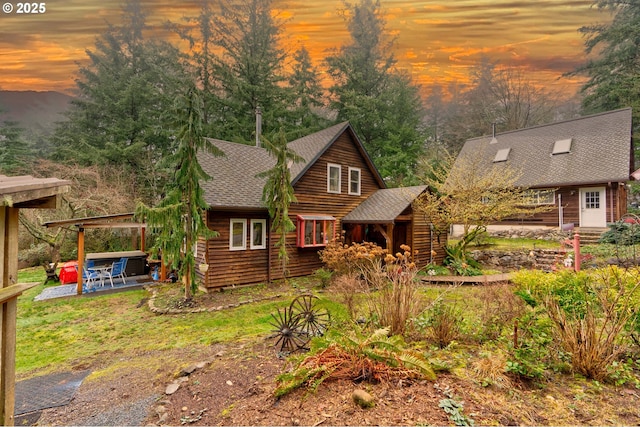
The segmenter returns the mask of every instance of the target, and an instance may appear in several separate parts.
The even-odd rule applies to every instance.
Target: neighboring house
[[[472,154],[482,156],[487,168],[511,167],[521,174],[515,185],[532,189],[536,197],[536,203],[552,205],[553,210],[530,217],[514,218],[500,222],[497,226],[503,226],[581,228],[603,228],[609,223],[617,221],[627,211],[627,184],[634,169],[632,135],[632,113],[630,107],[554,123],[472,139],[466,142],[459,156]]]
[[[415,260],[420,267],[432,262],[442,261],[444,253],[439,241],[444,245],[447,236],[435,236],[423,216],[412,214],[411,202],[425,187],[386,189],[384,182],[349,123],[345,122],[288,143],[290,148],[306,161],[291,165],[292,183],[297,201],[290,206],[289,213],[297,229],[287,235],[287,246],[290,258],[288,268],[290,277],[306,275],[323,266],[317,253],[344,230],[346,242],[372,241],[397,251],[402,243],[420,251]],[[206,201],[210,207],[207,216],[208,227],[220,233],[217,238],[199,242],[196,252],[197,262],[208,265],[206,272],[202,268],[204,286],[211,288],[265,282],[282,277],[277,248],[278,235],[270,230],[271,224],[267,210],[261,200],[266,179],[256,175],[275,166],[275,161],[264,148],[217,140],[211,140],[226,156],[218,157],[203,153],[199,155],[200,165],[214,179],[203,183]]]

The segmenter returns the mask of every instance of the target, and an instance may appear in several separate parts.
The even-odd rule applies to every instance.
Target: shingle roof
[[[344,217],[342,222],[347,223],[391,223],[409,206],[417,196],[427,189],[427,186],[415,186],[411,187],[407,187],[383,189],[379,189]]]
[[[482,155],[487,167],[504,167],[508,165],[522,173],[516,185],[530,187],[573,185],[609,182],[623,182],[629,180],[632,167],[631,149],[632,117],[630,107],[555,123],[497,134],[495,143],[491,143],[492,137],[488,136],[471,139],[466,142],[459,155]],[[569,153],[551,155],[556,140],[571,139],[571,149]],[[500,149],[511,149],[505,162],[494,163],[495,156]]]
[[[347,122],[343,122],[325,129],[290,142],[289,147],[307,162],[293,164],[291,168],[292,180],[295,183],[313,164],[335,140],[335,139],[345,131],[350,124]]]
[[[199,153],[199,160],[202,167],[213,179],[202,184],[205,194],[205,200],[211,207],[238,208],[252,209],[257,208],[264,208],[262,201],[262,192],[267,178],[257,178],[256,175],[269,169],[275,165],[275,161],[264,148],[214,139],[209,140],[226,155],[217,157],[207,153]],[[291,167],[292,183],[295,183],[322,154],[349,126],[348,122],[344,122],[290,142],[289,146],[306,161],[299,163],[294,163]]]

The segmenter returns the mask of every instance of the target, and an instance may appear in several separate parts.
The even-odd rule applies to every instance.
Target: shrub
[[[367,290],[367,285],[359,277],[354,274],[345,274],[335,278],[331,289],[341,296],[342,302],[347,308],[351,320],[356,319],[356,295]]]
[[[384,278],[382,274],[384,263],[384,257],[388,255],[388,251],[371,242],[344,244],[343,238],[335,239],[328,243],[325,249],[319,252],[320,258],[327,268],[333,271],[338,275],[361,275],[369,286],[375,289],[384,284]]]
[[[551,322],[544,314],[544,309],[538,307],[530,309],[515,320],[513,339],[505,341],[509,355],[505,369],[507,373],[527,379],[536,379],[541,378],[552,360],[556,357],[552,343],[553,339]]]
[[[51,262],[51,254],[48,245],[45,243],[41,243],[36,245],[32,245],[27,249],[20,250],[19,255],[19,261],[25,266],[31,267],[45,264]]]
[[[543,310],[551,321],[554,335],[560,349],[569,355],[573,370],[593,379],[600,380],[608,377],[611,365],[625,349],[626,330],[634,330],[636,326],[637,305],[640,298],[640,284],[637,271],[623,270],[616,267],[609,267],[588,273],[583,272],[575,274],[566,272],[548,275],[547,280],[536,284],[525,278],[523,282],[519,274],[513,279],[521,285],[519,293],[531,305]]]
[[[505,330],[512,332],[515,319],[524,314],[525,306],[523,301],[514,292],[508,282],[505,282],[483,287],[483,292],[479,293],[479,297],[481,304],[478,314],[480,327],[480,341],[493,340],[498,339]]]
[[[319,280],[321,288],[325,288],[329,286],[331,282],[333,276],[333,272],[331,270],[323,268],[319,268],[321,269],[318,269],[313,272],[313,276],[318,280]]]
[[[456,306],[452,304],[446,304],[441,300],[437,300],[431,308],[425,311],[422,316],[416,319],[415,323],[420,327],[426,330],[428,338],[441,348],[445,348],[452,342],[456,340],[460,337],[463,318],[461,310]]]
[[[381,327],[389,327],[393,335],[404,334],[408,320],[416,316],[420,311],[422,304],[418,293],[417,276],[417,268],[412,259],[411,248],[406,245],[401,245],[403,252],[399,252],[394,255],[387,254],[384,260],[386,264],[381,271],[375,273],[376,277],[383,278],[384,284],[380,286],[379,291],[370,298],[370,311]]]
[[[609,230],[602,234],[599,240],[600,243],[608,243],[618,245],[632,245],[640,243],[640,225],[633,223],[628,223],[623,221],[619,221],[609,225]]]

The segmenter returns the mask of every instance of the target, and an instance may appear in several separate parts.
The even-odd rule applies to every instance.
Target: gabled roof
[[[427,189],[427,186],[414,186],[412,187],[406,187],[383,189],[379,189],[344,217],[342,223],[391,223],[423,192]]]
[[[199,153],[199,160],[202,167],[213,179],[202,183],[206,202],[212,207],[247,209],[264,208],[262,201],[262,191],[267,179],[255,177],[260,173],[266,171],[275,165],[275,161],[264,148],[214,139],[209,140],[226,155],[219,158],[207,153]],[[289,147],[305,161],[291,165],[292,184],[295,184],[335,141],[341,135],[345,132],[350,132],[358,149],[362,154],[379,182],[384,186],[383,181],[358,138],[348,122],[344,122],[289,142]]]
[[[633,167],[631,150],[632,118],[630,107],[564,121],[497,134],[494,141],[488,136],[471,139],[466,142],[459,155],[483,156],[486,167],[511,167],[522,174],[515,185],[529,187],[549,187],[565,185],[579,185],[599,183],[628,181]],[[557,141],[561,141],[566,148],[568,139],[572,140],[568,152],[563,149],[559,154],[552,154]],[[505,161],[495,160],[499,151],[510,149]]]

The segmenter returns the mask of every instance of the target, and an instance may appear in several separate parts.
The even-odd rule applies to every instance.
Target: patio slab
[[[125,283],[118,279],[114,279],[114,285],[112,288],[109,282],[102,286],[97,286],[92,291],[83,293],[84,296],[100,294],[124,290],[141,287],[141,286],[154,283],[154,280],[149,276],[137,276],[133,277],[127,277]],[[70,283],[46,288],[38,295],[34,299],[35,301],[39,301],[57,298],[77,296],[77,283]]]

